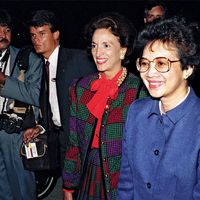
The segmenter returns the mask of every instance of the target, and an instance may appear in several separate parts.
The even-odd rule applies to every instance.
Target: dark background
[[[51,9],[57,14],[60,19],[62,29],[61,34],[61,44],[66,47],[71,48],[84,48],[85,44],[83,38],[83,32],[84,26],[91,18],[100,13],[106,11],[116,11],[127,16],[133,23],[137,29],[143,24],[143,7],[146,2],[141,0],[131,1],[132,0],[126,1],[102,1],[104,0],[98,1],[49,1],[45,0],[41,1],[38,0],[32,1],[25,0],[27,1],[18,0],[12,1],[6,0],[8,1],[0,1],[0,7],[8,9],[14,18],[15,24],[13,31],[12,44],[18,47],[25,45],[30,44],[28,29],[26,25],[26,22],[31,11],[37,9]],[[168,8],[170,14],[180,14],[185,16],[193,21],[200,21],[200,1],[184,1],[179,0],[175,1],[166,1]]]

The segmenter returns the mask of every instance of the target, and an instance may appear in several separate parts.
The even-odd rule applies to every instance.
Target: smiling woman
[[[129,105],[136,99],[146,96],[146,92],[141,90],[140,79],[127,71],[125,67],[132,52],[135,31],[130,21],[124,16],[117,13],[104,13],[92,19],[86,28],[86,33],[89,51],[93,58],[99,72],[83,78],[70,87],[70,130],[68,146],[67,148],[63,173],[63,177],[65,189],[64,196],[66,200],[72,199],[72,195],[73,191],[77,191],[77,200],[91,199],[98,200],[115,200],[119,174],[119,170],[121,158],[121,148],[123,129]]]
[[[181,64],[181,60],[178,55],[178,51],[173,44],[169,44],[170,48],[162,43],[160,40],[155,42],[151,42],[147,45],[145,47],[143,51],[143,59],[149,60],[153,60],[153,64],[149,63],[143,61],[140,65],[137,65],[140,72],[141,77],[151,95],[152,96],[160,99],[163,108],[164,108],[165,112],[175,107],[188,92],[188,82],[187,78],[192,74],[194,68],[192,65],[188,65],[187,69],[182,70]],[[144,72],[144,66],[148,65],[149,67]]]
[[[199,153],[200,149],[200,100],[195,94],[193,90],[190,86],[190,80],[196,68],[200,67],[199,37],[198,26],[196,23],[188,23],[184,18],[180,18],[175,16],[175,17],[158,21],[148,25],[138,34],[136,45],[140,53],[137,62],[137,68],[143,81],[147,88],[151,96],[145,99],[139,100],[131,105],[128,113],[122,149],[122,158],[120,175],[118,187],[118,194],[117,199],[136,200],[149,200],[152,196],[156,199],[169,200],[169,199],[184,200],[198,199],[200,194],[199,185],[199,173],[200,157]]]

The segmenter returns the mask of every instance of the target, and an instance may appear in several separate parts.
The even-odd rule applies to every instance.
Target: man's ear
[[[147,21],[146,16],[144,19],[144,22],[146,25]]]
[[[59,40],[60,35],[60,31],[56,31],[53,33],[54,39]]]

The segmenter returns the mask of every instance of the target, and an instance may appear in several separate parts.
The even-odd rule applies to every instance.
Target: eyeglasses
[[[155,58],[151,61],[146,58],[142,57],[143,58],[138,58],[136,62],[137,70],[142,73],[143,73],[149,70],[150,66],[150,63],[154,63],[154,67],[158,72],[165,73],[169,71],[171,67],[171,63],[178,62],[180,62],[180,58],[179,60],[172,61],[165,57],[157,57]]]

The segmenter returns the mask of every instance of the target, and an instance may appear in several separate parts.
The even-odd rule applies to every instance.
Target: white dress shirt
[[[49,67],[49,100],[51,108],[51,111],[53,115],[52,119],[55,125],[60,126],[61,126],[60,114],[59,109],[57,96],[56,79],[57,66],[58,62],[58,58],[59,46],[57,46],[50,56],[48,60],[50,64]],[[46,60],[45,61],[46,63]]]

